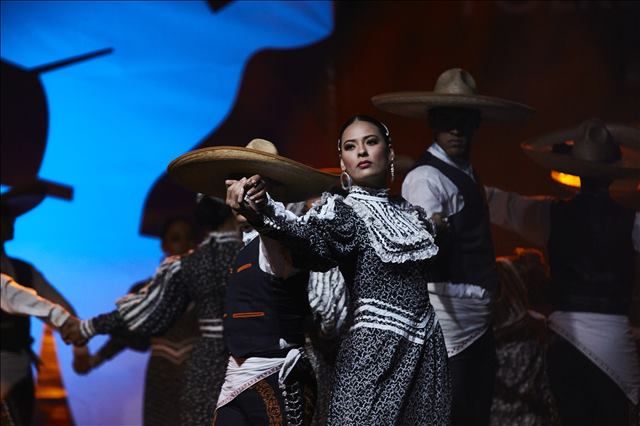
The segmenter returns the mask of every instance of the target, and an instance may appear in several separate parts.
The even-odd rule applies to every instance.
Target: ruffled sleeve
[[[84,337],[90,337],[96,334],[108,334],[124,330],[145,336],[157,336],[167,331],[183,313],[194,296],[190,289],[203,280],[207,281],[204,285],[222,280],[228,273],[228,267],[241,245],[240,237],[218,236],[205,241],[193,252],[185,256],[168,258],[160,266],[151,281],[141,289],[136,292],[128,294],[116,301],[117,310],[97,316],[81,324]],[[219,285],[215,291],[223,292]],[[196,283],[192,280],[201,280]]]
[[[317,271],[326,271],[356,255],[358,250],[358,224],[351,208],[344,203],[342,197],[336,195],[324,194],[321,200],[312,207],[303,217],[293,218],[287,213],[282,204],[269,199],[267,211],[252,225],[262,234],[279,241],[290,250],[295,267]]]
[[[335,337],[341,333],[347,318],[348,310],[348,296],[344,278],[336,267],[325,272],[312,272],[309,277],[308,290],[308,298],[312,313],[324,337]]]
[[[165,260],[149,283],[137,292],[127,294],[116,301],[117,309],[109,313],[96,316],[81,325],[82,333],[85,337],[90,337],[95,334],[105,334],[118,333],[126,330],[143,336],[154,336],[163,334],[185,310],[189,302],[185,277],[185,273],[182,269],[182,260],[179,256]]]

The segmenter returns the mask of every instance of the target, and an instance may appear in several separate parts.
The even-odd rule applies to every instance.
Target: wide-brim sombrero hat
[[[605,179],[633,179],[640,178],[640,129],[618,124],[606,124],[599,120],[593,119],[585,122],[579,126],[554,132],[524,142],[520,145],[527,155],[543,167],[577,176]]]
[[[475,81],[471,74],[461,68],[454,68],[446,71],[439,76],[433,91],[417,91],[395,92],[382,94],[372,97],[372,103],[378,108],[387,112],[403,116],[422,119],[426,117],[429,110],[435,108],[458,108],[471,109],[480,111],[483,120],[504,121],[524,119],[536,111],[532,108],[524,104],[503,99],[478,94]]]
[[[328,190],[339,184],[338,175],[323,172],[306,165],[279,155],[271,142],[260,139],[255,139],[246,147],[222,146],[205,148],[192,151],[182,155],[171,162],[168,167],[168,173],[176,182],[190,190],[221,198],[226,198],[225,179],[236,179],[258,174],[270,181],[269,193],[278,201],[287,202],[302,201]]]
[[[51,195],[66,199],[71,199],[72,194],[71,190],[60,193],[59,185],[53,184],[47,181],[37,179],[30,182],[14,186],[0,195],[0,213],[4,216],[18,217],[28,212],[38,206],[46,197]]]

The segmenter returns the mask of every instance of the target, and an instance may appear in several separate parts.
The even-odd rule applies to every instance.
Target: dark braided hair
[[[366,115],[355,115],[346,120],[345,122],[341,127],[339,132],[338,145],[338,152],[341,152],[342,148],[341,146],[342,142],[342,135],[348,126],[358,121],[362,121],[370,123],[376,126],[380,132],[389,148],[392,144],[392,141],[388,127],[382,122],[370,116]]]

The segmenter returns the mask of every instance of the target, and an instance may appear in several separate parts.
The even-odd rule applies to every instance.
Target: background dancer
[[[492,222],[516,232],[548,251],[551,277],[550,293],[553,312],[549,317],[549,328],[553,331],[547,354],[548,370],[552,390],[557,401],[562,424],[575,425],[629,424],[629,405],[637,409],[640,391],[640,368],[628,318],[633,288],[638,279],[634,270],[640,251],[640,213],[620,205],[610,197],[609,186],[614,179],[640,177],[640,130],[632,127],[606,124],[598,120],[589,120],[577,127],[541,136],[523,144],[524,151],[542,166],[580,177],[580,191],[569,200],[535,197],[525,197],[491,188],[487,190]]]
[[[81,327],[63,328],[63,335],[76,343],[98,334],[107,334],[124,330],[143,336],[151,337],[163,334],[181,317],[191,301],[195,302],[195,310],[198,320],[201,336],[194,346],[191,358],[188,362],[184,379],[182,383],[179,402],[181,415],[180,425],[211,425],[217,398],[223,380],[226,361],[226,352],[222,338],[222,308],[229,268],[242,244],[236,222],[228,207],[219,200],[209,200],[217,206],[216,213],[206,217],[209,228],[214,229],[195,250],[185,255],[167,258],[160,267],[149,284],[136,293],[126,295],[117,301],[117,309],[82,322]]]
[[[311,323],[307,291],[308,271],[294,268],[287,252],[275,241],[260,236],[248,226],[244,234],[245,246],[238,255],[227,287],[224,322],[224,338],[230,353],[225,380],[218,402],[215,425],[308,424],[312,418],[315,399],[315,378],[305,348],[305,335]],[[261,173],[270,179],[276,192],[287,201],[304,200],[329,188],[337,182],[336,176],[326,174],[279,156],[274,145],[266,140],[252,140],[247,147],[218,147],[185,154],[170,166],[170,173],[192,184],[198,180],[211,193],[228,190],[222,184],[225,178],[246,174]],[[235,187],[243,188],[247,179],[226,180],[232,192]],[[238,221],[246,222],[245,218],[238,214]],[[196,183],[195,190],[205,190]]]
[[[438,243],[440,250],[434,275],[430,278],[429,293],[444,333],[452,378],[452,424],[457,425],[488,425],[496,370],[495,345],[491,325],[491,302],[498,282],[493,243],[483,187],[470,162],[472,140],[481,123],[486,120],[500,121],[525,117],[532,112],[531,108],[514,102],[478,94],[475,81],[470,73],[455,67],[444,72],[438,77],[433,92],[407,92],[378,95],[371,99],[378,108],[392,113],[426,120],[433,133],[433,142],[406,177],[402,186],[402,195],[411,203],[424,209],[429,217],[436,215],[444,217],[448,225],[447,230],[439,235]]]

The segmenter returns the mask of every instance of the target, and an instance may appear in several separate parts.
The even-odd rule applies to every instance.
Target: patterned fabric
[[[437,250],[430,235],[431,225],[421,210],[410,207],[402,200],[391,200],[383,193],[368,194],[377,199],[371,202],[385,204],[384,208],[368,207],[368,214],[350,204],[370,202],[360,196],[361,188],[355,188],[357,201],[350,193],[346,198],[328,194],[303,217],[295,221],[288,220],[270,203],[272,209],[256,226],[261,233],[279,240],[290,248],[296,267],[325,271],[337,265],[344,277],[349,296],[349,315],[359,318],[344,337],[337,357],[335,379],[328,421],[328,425],[367,424],[449,424],[450,397],[446,350],[441,330],[434,316],[427,292],[431,258]],[[392,240],[394,229],[379,232],[380,238],[372,235],[364,219],[374,212],[380,216],[379,225],[395,223],[412,232],[412,238],[402,246],[400,239]],[[390,215],[398,215],[404,219],[391,219]],[[399,225],[404,220],[412,225]],[[418,221],[423,225],[416,229]]]
[[[331,391],[333,387],[333,381],[335,370],[335,356],[339,342],[337,338],[336,339],[315,341],[311,340],[304,346],[311,365],[315,373],[317,384],[316,388],[317,390],[315,409],[313,413],[313,419],[311,424],[315,426],[324,426],[328,417],[331,395]]]
[[[199,338],[197,322],[193,303],[187,310],[170,328],[162,337],[151,338],[151,355],[148,362],[145,383],[144,424],[154,426],[167,425],[179,425],[182,410],[176,409],[176,402],[181,397],[182,385],[186,372],[187,362],[192,356],[193,349]]]
[[[230,402],[217,410],[213,425],[218,426],[253,426],[257,425],[270,426],[278,426],[282,425],[293,426],[310,424],[315,396],[313,380],[308,381],[308,376],[296,376],[284,389],[279,384],[278,373],[276,372],[251,385]],[[292,404],[296,405],[295,413],[288,409]],[[290,416],[294,413],[295,417]]]
[[[558,425],[559,421],[545,369],[544,356],[544,348],[537,339],[507,340],[496,345],[498,364],[495,393],[491,410],[491,426],[511,425],[536,426]]]
[[[390,331],[403,337],[412,342],[419,344],[424,344],[428,339],[434,330],[436,322],[434,310],[423,307],[422,313],[418,315],[406,310],[390,304],[374,299],[359,299],[355,305],[353,325],[350,330],[354,330],[363,327]]]
[[[409,260],[414,261],[424,260],[435,256],[439,249],[434,243],[434,239],[431,233],[434,229],[429,221],[429,232],[425,232],[425,222],[420,219],[418,210],[403,200],[390,202],[387,189],[371,195],[363,188],[354,186],[344,201],[347,205],[351,206],[364,223],[367,230],[372,247],[383,262],[403,263]]]
[[[185,374],[182,382],[179,405],[181,425],[211,425],[217,399],[224,377],[227,355],[220,333],[213,333],[222,316],[224,296],[230,266],[243,244],[237,234],[214,232],[194,251],[184,256],[171,258],[162,264],[151,282],[137,293],[123,297],[117,303],[118,309],[108,314],[100,315],[88,321],[88,328],[97,333],[110,333],[119,329],[125,329],[146,336],[156,336],[165,333],[183,313],[191,300],[195,302],[195,310],[200,325],[206,333],[195,344],[191,358],[187,361]]]
[[[269,426],[278,426],[282,425],[282,414],[279,402],[276,396],[276,392],[266,381],[262,380],[257,383],[250,388],[256,391],[260,396],[265,406],[265,413],[268,418],[268,422]]]
[[[311,272],[309,277],[308,288],[308,297],[311,310],[315,320],[319,325],[322,333],[324,337],[333,337],[339,334],[342,330],[347,318],[348,309],[348,301],[344,278],[337,267],[325,272]]]

